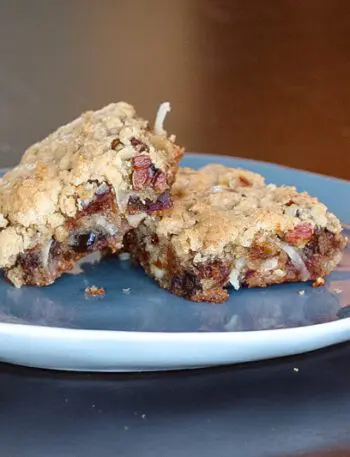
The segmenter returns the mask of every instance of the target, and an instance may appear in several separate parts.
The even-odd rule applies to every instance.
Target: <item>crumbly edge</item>
[[[207,302],[220,303],[226,300],[229,294],[226,286],[231,285],[236,289],[243,287],[264,287],[280,283],[314,280],[330,273],[340,261],[346,242],[345,238],[340,234],[334,234],[324,229],[318,230],[302,249],[292,248],[302,261],[303,266],[295,262],[295,258],[290,256],[290,251],[274,236],[264,237],[264,244],[259,244],[258,240],[249,248],[240,247],[204,262],[196,263],[193,256],[186,259],[180,257],[172,247],[168,240],[161,240],[153,233],[147,233],[142,229],[131,232],[127,235],[128,247],[133,257],[145,270],[147,274],[157,281],[160,286],[179,296],[198,302]]]
[[[131,228],[127,221],[116,209],[115,202],[111,189],[107,189],[104,194],[99,195],[91,204],[78,214],[76,218],[68,221],[65,227],[69,234],[68,238],[62,241],[53,238],[44,245],[40,245],[19,255],[15,265],[5,270],[5,277],[18,288],[25,284],[29,285],[44,286],[51,284],[65,272],[74,268],[75,262],[90,253],[107,249],[115,253],[122,248],[123,235]]]
[[[92,201],[99,186],[111,186],[114,192],[119,211],[129,219],[132,227],[136,225],[146,216],[145,205],[140,205],[129,212],[128,204],[130,197],[144,204],[154,202],[171,188],[183,149],[174,144],[172,137],[167,137],[166,133],[156,134],[148,126],[147,122],[136,116],[134,108],[123,102],[109,105],[98,111],[85,113],[73,122],[62,127],[42,141],[30,147],[25,153],[20,164],[4,176],[0,181],[0,267],[9,268],[14,265],[19,254],[46,243],[54,237],[61,240],[68,236],[65,226],[68,219],[72,219]],[[150,163],[148,169],[157,174],[158,182],[145,177],[145,169],[135,167],[135,161],[144,159]]]

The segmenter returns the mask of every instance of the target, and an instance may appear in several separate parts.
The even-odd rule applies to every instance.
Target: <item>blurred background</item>
[[[87,109],[98,108],[109,102],[122,99],[133,103],[143,117],[152,118],[160,101],[170,100],[173,111],[167,120],[167,129],[177,134],[178,141],[190,151],[241,156],[274,162],[350,179],[350,2],[346,0],[73,0],[0,0],[0,166],[14,165],[26,147]]]

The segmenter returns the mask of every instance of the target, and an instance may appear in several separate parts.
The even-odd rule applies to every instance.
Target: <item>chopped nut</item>
[[[320,277],[318,277],[314,282],[311,286],[315,288],[320,287],[325,285],[325,281],[324,278]]]
[[[144,151],[148,152],[149,150],[146,144],[134,137],[130,139],[130,144],[139,152],[144,152]]]
[[[149,177],[147,169],[137,169],[133,172],[132,179],[133,189],[137,191],[139,191],[146,187],[148,183]]]
[[[239,178],[239,182],[242,187],[251,187],[252,185],[252,184],[244,175],[240,175]]]
[[[101,297],[105,296],[105,289],[101,287],[101,288],[94,286],[90,286],[85,288],[85,295],[88,297]]]
[[[120,140],[118,139],[120,138],[115,138],[111,143],[111,149],[116,150],[119,144],[121,144]]]
[[[168,209],[172,207],[172,201],[169,192],[166,191],[159,196],[155,203],[147,199],[143,202],[137,197],[131,196],[128,201],[128,210],[129,214],[134,214],[139,211],[146,211],[147,213],[151,213],[156,211]]]
[[[152,180],[152,185],[154,188],[155,189],[160,192],[165,188],[166,184],[166,177],[165,173],[159,170],[157,170]]]
[[[132,166],[133,170],[132,178],[133,188],[136,190],[141,190],[144,188],[149,187],[153,188],[159,192],[165,189],[167,183],[166,180],[166,176],[164,172],[156,168],[152,163],[149,157],[145,155],[140,155],[132,158]]]
[[[294,246],[297,246],[306,244],[311,238],[314,230],[312,224],[311,224],[307,222],[303,222],[295,227],[294,229],[288,231],[285,235],[285,242],[286,242]]]
[[[133,157],[132,161],[132,165],[133,169],[146,169],[150,166],[152,165],[151,159],[148,156],[144,155],[141,155]]]

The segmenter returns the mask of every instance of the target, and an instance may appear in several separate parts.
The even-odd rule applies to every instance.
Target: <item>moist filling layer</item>
[[[65,225],[68,235],[64,241],[59,241],[54,237],[44,245],[40,245],[19,255],[14,270],[22,275],[22,280],[29,284],[43,285],[50,284],[65,271],[72,269],[76,261],[89,253],[107,248],[115,251],[122,242],[123,235],[129,227],[127,220],[120,214],[116,208],[114,195],[110,188],[106,187],[104,193],[96,193],[93,201],[89,204],[74,218],[68,220]],[[6,275],[11,276],[11,269]]]
[[[191,256],[187,259],[179,259],[170,246],[164,247],[156,235],[146,236],[141,241],[134,233],[130,233],[128,237],[130,249],[134,256],[151,276],[157,280],[161,285],[177,295],[183,296],[195,301],[205,301],[220,302],[228,299],[228,294],[224,287],[231,285],[236,289],[242,287],[264,287],[272,284],[310,280],[324,276],[329,273],[339,261],[345,242],[344,237],[339,234],[334,234],[326,229],[316,229],[312,234],[308,234],[308,240],[290,238],[288,243],[279,239],[272,239],[262,243],[256,242],[249,248],[237,249],[234,255],[226,255],[222,258],[196,264]],[[287,235],[284,240],[288,239]]]

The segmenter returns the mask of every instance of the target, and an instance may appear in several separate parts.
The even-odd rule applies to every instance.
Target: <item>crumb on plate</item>
[[[344,291],[340,288],[334,288],[334,293],[339,294],[340,294]]]
[[[131,290],[131,288],[123,288],[122,291],[123,293],[129,295]]]
[[[98,287],[93,285],[85,288],[85,295],[89,297],[101,297],[105,296],[106,292],[104,288],[102,287]]]
[[[299,372],[299,368],[295,367],[293,369],[294,372]]]
[[[305,290],[300,290],[299,289],[298,294],[301,296],[305,295]]]
[[[319,277],[313,282],[312,287],[313,287],[315,288],[320,287],[325,285],[325,281],[324,278],[320,277]]]

